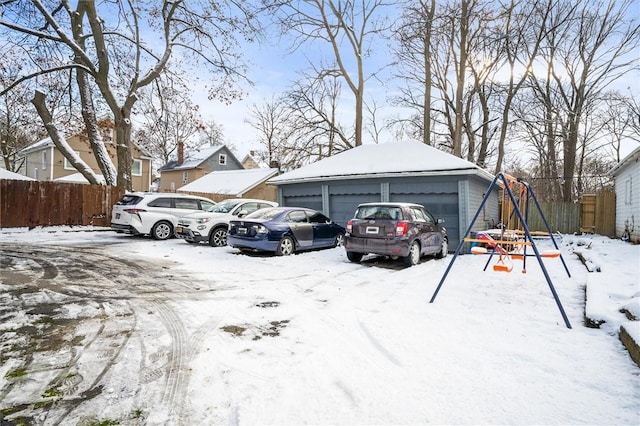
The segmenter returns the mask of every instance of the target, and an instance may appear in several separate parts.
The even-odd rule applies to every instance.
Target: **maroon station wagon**
[[[446,230],[442,225],[443,219],[434,219],[433,215],[422,205],[411,203],[390,202],[386,203],[370,203],[360,204],[357,208],[354,217],[347,222],[344,245],[348,259],[353,262],[359,262],[365,254],[389,255],[392,259],[402,258],[407,266],[417,265],[422,255],[432,255],[438,258],[446,257],[448,250],[448,239]]]

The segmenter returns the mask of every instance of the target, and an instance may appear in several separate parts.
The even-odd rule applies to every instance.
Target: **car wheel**
[[[169,238],[173,235],[173,228],[170,222],[164,221],[160,221],[154,225],[151,231],[152,237],[157,240],[165,240]]]
[[[420,245],[418,241],[414,241],[411,246],[409,252],[408,256],[407,256],[403,259],[405,264],[408,266],[412,266],[418,264],[420,259]]]
[[[215,247],[221,247],[227,245],[227,229],[223,227],[218,227],[213,230],[210,237],[209,241],[209,245]]]
[[[334,246],[335,247],[343,246],[344,242],[344,235],[343,233],[339,233],[336,237],[335,239]]]
[[[363,256],[363,253],[353,252],[347,252],[347,257],[351,262],[358,263],[360,262]]]
[[[436,254],[436,258],[443,258],[447,256],[448,252],[448,242],[444,237],[442,240],[441,246],[441,250]]]
[[[280,256],[287,256],[293,253],[295,248],[295,244],[292,238],[288,236],[284,236],[280,241],[277,249],[276,254]]]

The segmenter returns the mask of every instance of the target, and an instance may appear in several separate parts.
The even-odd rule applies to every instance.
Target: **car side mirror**
[[[237,216],[239,217],[243,217],[247,215],[248,213],[248,211],[244,210],[242,210],[238,212]]]
[[[445,219],[439,218],[437,220],[438,225],[439,224],[445,223]]]

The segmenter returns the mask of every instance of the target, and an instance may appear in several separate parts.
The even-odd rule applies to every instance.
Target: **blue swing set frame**
[[[516,214],[524,231],[524,242],[518,243],[524,246],[524,254],[520,255],[523,261],[523,272],[526,272],[526,258],[529,256],[535,256],[538,261],[548,285],[567,328],[571,329],[572,327],[546,268],[543,261],[543,257],[555,257],[558,255],[550,256],[546,256],[540,253],[533,239],[527,224],[529,202],[533,201],[557,252],[559,253],[559,248],[547,221],[543,214],[539,203],[533,191],[529,185],[521,179],[516,179],[501,172],[495,176],[489,187],[479,207],[461,240],[450,262],[429,302],[433,303],[464,245],[465,240],[469,241],[468,237],[483,208],[499,181],[504,184],[503,190],[508,196],[509,200],[512,204],[513,208],[512,214]],[[510,184],[516,181],[526,189],[525,212],[524,217],[514,194]],[[494,254],[500,253],[496,251],[496,247],[490,252],[485,253],[490,255],[489,259],[485,265],[484,269],[485,271]],[[559,256],[561,261],[568,276],[571,277],[569,270],[560,252]],[[532,255],[525,253],[529,245],[535,253]],[[504,268],[496,268],[496,270],[511,271]]]

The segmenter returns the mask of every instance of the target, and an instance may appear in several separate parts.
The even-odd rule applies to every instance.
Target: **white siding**
[[[628,237],[632,241],[636,243],[640,242],[640,162],[634,161],[618,171],[615,178],[616,206],[616,210],[615,231],[616,237]]]

